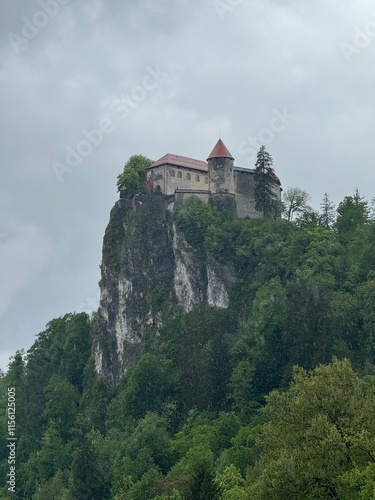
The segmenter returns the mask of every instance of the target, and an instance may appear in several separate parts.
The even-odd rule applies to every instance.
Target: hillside
[[[27,353],[16,353],[1,381],[1,407],[7,408],[7,387],[16,389],[16,494],[8,492],[9,448],[1,447],[1,497],[33,500],[58,499],[192,499],[373,498],[375,451],[375,386],[374,365],[375,343],[375,224],[367,203],[357,193],[342,200],[333,220],[307,209],[295,221],[263,219],[237,219],[231,210],[193,199],[174,213],[165,210],[165,196],[141,195],[132,203],[125,199],[115,203],[104,238],[100,308],[94,315],[69,314],[50,322]],[[3,443],[8,439],[7,414],[3,413],[0,426]]]

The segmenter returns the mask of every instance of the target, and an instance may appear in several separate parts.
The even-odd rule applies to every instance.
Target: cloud
[[[50,239],[45,231],[32,225],[28,225],[23,227],[18,227],[16,231],[5,235],[0,241],[0,317],[4,314],[12,303],[17,297],[18,293],[31,285],[41,271],[48,266],[51,256],[52,247]]]

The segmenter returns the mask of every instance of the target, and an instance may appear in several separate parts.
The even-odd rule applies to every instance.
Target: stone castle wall
[[[199,200],[207,204],[210,196],[210,192],[209,191],[199,190],[194,191],[184,190],[178,190],[175,194],[174,208],[178,208],[178,207],[186,205],[189,199],[193,196],[197,197]]]
[[[246,217],[255,218],[262,216],[255,208],[254,187],[254,173],[248,169],[235,168],[234,173],[234,188],[236,204],[237,214],[238,218],[244,218]]]
[[[233,160],[229,158],[214,158],[208,160],[209,176],[209,188],[212,193],[234,193],[233,172]]]
[[[190,169],[164,164],[149,170],[148,176],[153,175],[153,190],[169,196],[174,195],[174,201],[168,204],[168,210],[172,211],[177,207],[185,205],[192,196],[198,197],[201,201],[206,202],[215,195],[222,194],[232,194],[235,204],[237,217],[242,218],[248,217],[255,218],[263,216],[255,208],[254,185],[254,171],[246,168],[234,167],[232,158],[214,158],[208,160],[208,172]],[[281,186],[275,181],[275,194],[280,200],[281,196]],[[142,211],[142,206],[135,209]]]
[[[162,165],[149,170],[148,177],[152,171],[154,182],[154,190],[158,185],[161,192],[167,195],[173,195],[177,189],[206,190],[209,190],[208,173],[207,173],[192,169],[180,168],[170,165]]]

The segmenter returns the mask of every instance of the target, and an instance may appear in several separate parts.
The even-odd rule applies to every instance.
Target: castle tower
[[[219,139],[213,150],[207,159],[209,176],[209,184],[211,193],[216,194],[223,193],[234,194],[234,174],[233,170],[234,164],[234,159],[226,147],[221,139]]]

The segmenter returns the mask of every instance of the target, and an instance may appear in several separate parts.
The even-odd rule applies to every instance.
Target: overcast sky
[[[131,154],[143,154],[155,160],[169,152],[205,160],[220,135],[240,167],[253,167],[255,151],[263,142],[273,157],[275,169],[284,187],[297,186],[311,194],[313,207],[318,208],[325,190],[336,204],[357,188],[368,199],[374,198],[375,118],[375,6],[371,0],[315,0],[307,3],[300,0],[38,0],[16,0],[0,2],[1,171],[0,194],[0,365],[3,369],[16,349],[28,349],[47,322],[68,312],[97,309],[102,240],[110,210],[117,198],[116,177]]]

